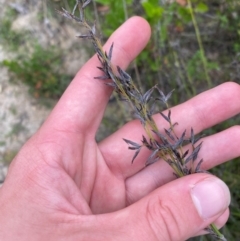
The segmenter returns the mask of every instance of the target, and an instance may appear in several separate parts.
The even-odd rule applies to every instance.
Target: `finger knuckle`
[[[146,212],[147,222],[151,232],[155,235],[156,239],[156,240],[167,241],[179,240],[182,232],[180,226],[181,218],[178,213],[178,211],[176,207],[176,205],[168,200],[166,201],[161,199],[161,198],[157,198],[148,202]]]

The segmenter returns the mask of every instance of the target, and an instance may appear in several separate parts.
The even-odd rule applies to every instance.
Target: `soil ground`
[[[14,84],[11,80],[12,76],[8,72],[6,68],[0,66],[0,120],[1,124],[0,141],[0,184],[5,178],[7,171],[7,167],[16,154],[29,137],[33,135],[42,124],[52,109],[40,103],[40,101],[29,94],[28,87],[25,85],[15,77]],[[48,41],[52,42],[56,41],[54,34],[58,32],[57,42],[66,49],[77,41],[74,37],[76,31],[68,25],[63,30],[57,21],[39,21],[38,16],[39,12],[45,9],[43,5],[45,1],[23,0],[14,1],[10,0],[0,0],[0,4],[1,8],[0,13],[0,17],[3,17],[4,11],[7,7],[13,7],[18,13],[18,17],[12,24],[12,29],[26,29],[32,32],[38,39],[43,46]],[[81,67],[88,57],[84,49],[80,50],[75,53],[71,53],[70,57],[66,57],[65,66],[69,73],[70,74],[74,75],[80,67]],[[12,58],[12,54],[6,50],[6,46],[0,45],[0,62],[4,60]]]

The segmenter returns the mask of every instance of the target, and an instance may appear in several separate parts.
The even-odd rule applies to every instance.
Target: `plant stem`
[[[124,0],[122,0],[124,12],[125,18],[126,21],[128,18],[128,14],[126,1]]]
[[[199,47],[201,56],[201,58],[203,66],[206,79],[207,83],[208,83],[208,87],[210,88],[212,87],[212,83],[209,76],[207,66],[207,61],[205,53],[202,42],[200,33],[197,22],[195,17],[194,12],[192,5],[191,0],[187,0],[189,9],[191,16],[195,31]]]
[[[218,241],[227,241],[224,236],[220,233],[215,224],[210,224],[210,227],[215,234],[216,234],[218,239],[220,240]]]

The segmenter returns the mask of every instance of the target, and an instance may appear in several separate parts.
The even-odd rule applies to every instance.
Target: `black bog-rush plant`
[[[179,178],[188,175],[195,173],[204,172],[201,168],[202,159],[196,163],[202,144],[202,142],[199,143],[199,137],[195,137],[193,128],[191,131],[190,139],[186,137],[186,130],[179,137],[175,131],[175,127],[178,123],[172,122],[171,115],[171,111],[168,104],[168,100],[173,92],[171,92],[166,95],[156,86],[154,86],[145,93],[142,93],[135,85],[130,75],[123,70],[118,66],[113,66],[111,61],[113,53],[114,45],[113,43],[108,52],[104,51],[96,29],[96,25],[88,23],[85,18],[85,8],[90,4],[91,0],[76,0],[76,3],[71,14],[63,8],[61,12],[57,10],[61,15],[69,19],[77,22],[87,30],[87,34],[81,34],[77,36],[82,39],[86,39],[91,41],[100,63],[99,69],[103,72],[102,76],[95,77],[95,79],[103,80],[105,84],[113,88],[119,94],[121,99],[129,103],[133,108],[136,118],[138,118],[146,132],[146,136],[142,136],[141,144],[126,139],[122,139],[128,144],[130,150],[134,150],[135,152],[132,159],[132,163],[144,146],[152,152],[146,161],[146,166],[150,165],[160,159],[164,160],[171,166],[174,171],[174,175]],[[168,129],[159,130],[152,116],[154,112],[155,107],[158,102],[162,103],[167,109],[167,114],[160,112],[159,114],[165,119],[169,126]],[[204,230],[210,233],[216,240],[227,241],[218,230],[214,224],[212,224]],[[79,16],[75,15],[77,8],[79,11]],[[186,145],[190,146],[187,151],[184,147]],[[156,93],[158,97],[154,97]]]

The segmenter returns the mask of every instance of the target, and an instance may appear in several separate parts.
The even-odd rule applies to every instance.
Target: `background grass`
[[[140,15],[147,19],[151,25],[153,34],[149,44],[136,60],[130,67],[129,71],[139,87],[144,91],[156,84],[166,93],[175,88],[171,101],[172,106],[181,103],[203,91],[227,81],[232,81],[240,83],[240,3],[236,0],[215,0],[211,1],[197,0],[185,0],[171,1],[147,0],[143,1],[129,0],[114,1],[110,0],[96,0],[94,4],[89,8],[87,14],[89,21],[97,19],[103,42],[120,25],[131,15]],[[4,60],[2,64],[6,67],[22,81],[30,86],[30,91],[37,98],[59,98],[69,82],[70,77],[58,71],[61,65],[66,53],[57,46],[40,46],[36,40],[31,42],[31,53],[25,54],[18,52],[18,45],[31,40],[26,36],[30,34],[11,30],[11,22],[17,17],[17,13],[9,8],[0,24],[1,45],[8,46],[8,51],[14,52],[16,58]],[[232,194],[231,215],[227,225],[222,229],[223,233],[229,241],[240,240],[240,158],[232,161],[215,168],[212,172],[221,178],[229,185]],[[102,130],[99,139],[103,138],[108,135],[131,118],[131,114],[126,114],[126,108],[114,95],[109,103],[110,107],[103,121]],[[61,23],[62,27],[66,24],[71,24],[55,14],[54,9],[62,6],[69,10],[74,5],[75,0],[68,1],[64,0],[54,1],[45,1],[45,12],[39,15],[39,21],[43,21],[47,18],[56,20]],[[234,125],[239,125],[240,116],[237,116],[208,130],[205,134],[213,134]],[[206,236],[190,239],[193,240],[211,240],[211,237]],[[119,109],[117,116],[112,114],[112,109]]]

